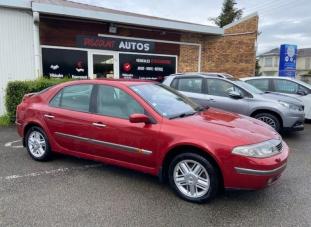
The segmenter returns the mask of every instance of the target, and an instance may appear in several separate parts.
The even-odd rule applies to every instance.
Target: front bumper
[[[226,167],[226,171],[224,171],[224,184],[225,188],[236,189],[248,189],[252,190],[264,188],[274,183],[281,176],[282,172],[286,169],[288,156],[289,154],[289,148],[284,141],[282,151],[278,154],[274,156],[267,158],[256,158],[246,157],[234,155],[231,160],[227,162]]]
[[[283,121],[283,130],[286,131],[299,131],[304,130],[304,126],[305,116],[304,112],[300,111],[302,112],[290,113],[289,113],[285,115],[282,117]]]

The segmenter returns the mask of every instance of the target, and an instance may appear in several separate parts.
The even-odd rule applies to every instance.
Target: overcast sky
[[[297,44],[299,48],[311,47],[311,16],[310,12],[311,6],[311,0],[237,0],[237,8],[244,8],[244,16],[257,11],[260,17],[259,28],[261,34],[258,39],[258,54],[264,52],[276,47],[283,43],[292,44]],[[79,2],[120,10],[173,19],[181,20],[191,22],[212,25],[214,24],[207,19],[219,15],[222,5],[223,0],[72,0]]]

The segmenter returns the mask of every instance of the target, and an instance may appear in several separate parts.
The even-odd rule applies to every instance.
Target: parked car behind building
[[[214,107],[241,114],[253,117],[265,122],[279,132],[284,131],[296,131],[304,129],[304,107],[301,101],[295,98],[279,94],[267,94],[248,84],[240,80],[232,78],[226,78],[202,74],[187,74],[186,75],[178,74],[167,77],[163,83],[168,86],[174,88],[195,101],[201,105]]]
[[[274,92],[281,93],[300,99],[303,103],[305,107],[304,112],[305,110],[305,118],[309,120],[311,120],[311,85],[302,81],[290,78],[282,77],[272,77],[267,76],[263,77],[253,77],[243,78],[241,79],[248,83],[265,92]]]

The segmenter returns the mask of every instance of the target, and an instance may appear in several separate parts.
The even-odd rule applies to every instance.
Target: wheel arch
[[[268,113],[273,115],[277,117],[280,122],[282,128],[283,126],[283,120],[281,116],[277,111],[266,109],[258,109],[254,111],[250,114],[251,117],[255,117],[257,114],[262,113]]]
[[[29,122],[24,126],[23,131],[23,145],[25,148],[26,144],[25,137],[27,133],[30,128],[36,126],[36,127],[40,127],[41,129],[45,131],[43,126],[39,123],[35,121],[31,121]]]
[[[218,160],[216,158],[212,153],[201,147],[189,144],[179,144],[181,145],[177,145],[172,148],[167,152],[166,153],[162,161],[162,165],[158,174],[161,181],[163,182],[167,181],[168,177],[167,174],[169,165],[172,160],[178,155],[184,153],[194,153],[204,157],[205,158],[215,167],[220,180],[220,184],[222,188],[224,185],[224,180],[223,173]]]

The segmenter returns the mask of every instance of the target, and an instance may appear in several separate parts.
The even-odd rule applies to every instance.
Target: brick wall
[[[220,72],[225,72],[233,75],[236,77],[242,77],[254,75],[256,58],[256,49],[255,45],[257,37],[258,27],[258,15],[243,20],[239,23],[226,28],[224,36],[204,36],[196,34],[183,34],[180,41],[201,43],[202,47],[202,54],[201,71]],[[180,45],[179,67],[177,71],[182,72],[197,71],[198,48],[191,47]]]

